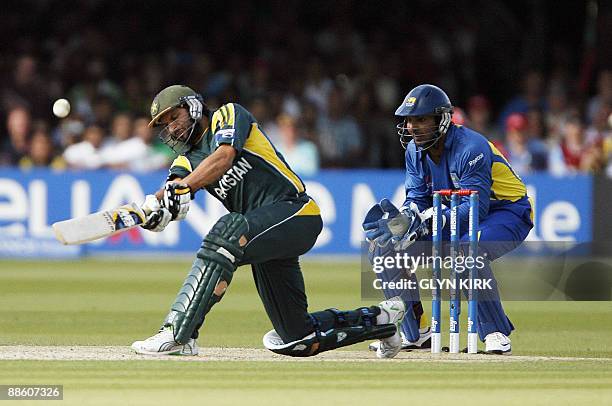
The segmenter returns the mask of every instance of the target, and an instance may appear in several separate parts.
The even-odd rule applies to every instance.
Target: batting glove
[[[183,101],[187,104],[191,118],[196,121],[198,121],[202,118],[203,114],[203,104],[199,97],[191,95],[190,96],[186,96],[181,99]]]
[[[181,220],[185,218],[189,210],[192,197],[191,188],[185,184],[174,182],[167,182],[164,189],[163,202],[163,206],[168,209],[172,216],[172,220]]]
[[[172,216],[169,210],[161,206],[155,195],[147,195],[144,203],[141,207],[146,215],[146,222],[140,226],[143,228],[154,232],[159,232],[163,231],[172,219]]]

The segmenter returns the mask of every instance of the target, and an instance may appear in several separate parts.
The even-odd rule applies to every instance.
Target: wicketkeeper
[[[487,353],[511,354],[511,343],[509,337],[514,327],[505,313],[497,292],[497,286],[489,264],[520,245],[533,226],[533,210],[525,185],[500,152],[482,135],[466,127],[452,123],[453,106],[445,92],[436,86],[425,84],[411,90],[395,113],[401,121],[398,126],[401,144],[405,148],[406,176],[405,180],[406,198],[402,207],[398,209],[386,198],[370,210],[363,224],[367,238],[372,244],[372,255],[386,255],[398,251],[410,250],[416,241],[431,241],[432,194],[437,189],[468,189],[478,191],[480,224],[478,229],[479,251],[485,258],[483,268],[478,270],[480,278],[492,278],[493,288],[478,304],[478,332],[481,340],[485,342]],[[422,311],[408,311],[402,324],[403,348],[418,348],[429,347],[431,333],[427,322],[421,318]],[[464,197],[457,209],[462,241],[468,241],[469,198]],[[420,309],[420,301],[413,299],[413,292],[393,290],[386,290],[386,297],[401,295],[409,308]],[[443,212],[441,228],[444,240],[448,241],[450,234],[450,211],[447,207]],[[383,277],[393,279],[403,270],[393,269]]]
[[[191,268],[158,333],[145,340],[133,343],[132,347],[137,353],[152,355],[172,354],[197,355],[196,339],[208,312],[223,297],[237,267],[249,263],[258,292],[274,328],[262,337],[265,347],[276,353],[293,356],[308,356],[370,339],[381,339],[381,344],[376,354],[381,358],[393,358],[402,346],[398,328],[405,311],[404,303],[396,297],[377,305],[349,311],[333,309],[310,313],[298,257],[312,248],[322,228],[319,207],[307,193],[303,182],[291,169],[274,147],[252,115],[239,104],[229,103],[214,111],[209,111],[201,96],[187,86],[173,85],[162,90],[152,102],[150,126],[156,127],[162,140],[179,154],[172,164],[165,188],[147,197],[143,209],[148,215],[144,228],[159,233],[171,222],[184,219],[194,194],[204,188],[219,200],[230,212],[219,219],[204,239]]]

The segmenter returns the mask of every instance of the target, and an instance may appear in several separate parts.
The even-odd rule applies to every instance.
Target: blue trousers
[[[478,277],[482,279],[492,279],[492,288],[478,303],[478,331],[481,341],[490,333],[499,332],[509,336],[515,328],[505,313],[499,297],[497,283],[491,270],[490,263],[518,247],[524,240],[533,226],[529,210],[519,211],[515,209],[502,207],[490,210],[487,216],[479,222],[479,255],[487,256],[483,268],[479,270]],[[406,303],[408,311],[402,324],[402,331],[410,341],[416,341],[419,336],[420,317],[409,310],[418,303],[419,299],[415,297],[415,292],[395,289],[383,289],[387,298],[398,295],[403,298]],[[391,281],[396,280],[406,274],[402,269],[387,269],[378,276],[384,281]],[[389,246],[384,248],[378,247],[373,251],[372,255],[395,255],[393,249]],[[415,244],[414,249],[408,249],[408,254],[414,256],[424,254],[423,245]],[[461,242],[469,241],[467,230],[460,230]],[[448,235],[447,229],[444,234]]]

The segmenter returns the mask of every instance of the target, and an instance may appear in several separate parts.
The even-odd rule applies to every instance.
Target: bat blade
[[[111,236],[117,233],[122,232],[143,224],[146,220],[146,215],[136,203],[131,203],[113,209],[101,211],[84,216],[54,223],[52,226],[58,241],[65,245],[70,245],[81,244],[102,238]]]

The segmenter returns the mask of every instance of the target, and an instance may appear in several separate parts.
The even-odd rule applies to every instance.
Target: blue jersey
[[[532,212],[525,185],[496,147],[481,134],[465,127],[452,124],[447,132],[440,161],[437,165],[427,153],[417,149],[413,140],[409,143],[406,150],[406,178],[405,182],[406,194],[405,207],[411,202],[416,203],[421,211],[432,206],[432,194],[434,190],[447,189],[471,189],[479,192],[479,215],[482,222],[489,213],[498,210],[510,210],[530,223]],[[468,230],[469,198],[463,197],[458,210],[458,218],[461,230]],[[449,208],[442,213],[449,220]]]

